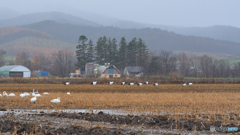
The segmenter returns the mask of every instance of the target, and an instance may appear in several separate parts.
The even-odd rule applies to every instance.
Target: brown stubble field
[[[165,84],[157,86],[148,85],[140,86],[119,85],[117,84],[113,85],[101,84],[94,86],[87,84],[72,84],[68,86],[61,84],[0,84],[0,94],[5,90],[8,94],[13,93],[17,96],[13,97],[0,97],[0,106],[9,109],[90,109],[103,109],[107,108],[114,109],[119,109],[135,111],[144,111],[165,113],[169,112],[177,114],[182,113],[189,114],[202,113],[225,114],[232,112],[240,115],[240,84],[198,84],[191,86],[182,87],[182,84]],[[36,104],[31,103],[29,99],[33,96],[22,98],[19,95],[23,92],[30,92],[35,88],[43,96],[38,98]],[[56,98],[61,97],[61,102],[57,104],[50,103],[51,100]],[[43,95],[43,92],[49,92],[49,95]],[[68,92],[72,93],[69,95],[65,94]]]

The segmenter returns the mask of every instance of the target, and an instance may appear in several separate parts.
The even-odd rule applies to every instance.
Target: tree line
[[[126,41],[125,37],[122,37],[120,42],[121,43],[117,44],[117,40],[114,38],[112,39],[105,36],[99,38],[95,46],[90,38],[89,42],[88,39],[85,35],[81,35],[78,40],[78,44],[76,47],[76,54],[78,62],[77,62],[76,66],[82,69],[83,70],[85,70],[85,67],[86,63],[90,62],[94,62],[98,64],[102,65],[106,63],[109,63],[116,66],[121,70],[122,69],[126,66],[144,66],[147,61],[148,51],[147,46],[141,38],[134,38],[129,42]]]
[[[87,62],[94,62],[101,65],[106,63],[110,63],[114,65],[122,72],[125,66],[140,66],[144,67],[145,71],[145,75],[154,76],[164,76],[179,75],[185,77],[201,77],[210,78],[225,77],[223,78],[232,77],[240,77],[240,62],[236,63],[230,63],[230,61],[226,59],[220,59],[211,57],[207,55],[199,56],[194,55],[190,55],[187,53],[179,53],[177,54],[170,51],[163,51],[155,52],[149,51],[147,46],[141,38],[134,38],[128,42],[126,40],[123,36],[118,44],[115,38],[112,39],[105,36],[99,38],[95,45],[91,39],[89,40],[85,35],[81,35],[78,40],[78,44],[75,52],[67,49],[58,51],[54,53],[47,55],[42,54],[38,55],[37,54],[31,59],[27,51],[18,52],[14,60],[11,61],[4,58],[6,55],[6,51],[0,49],[0,67],[6,64],[11,65],[22,65],[28,67],[32,71],[38,70],[47,71],[51,73],[52,75],[62,77],[69,77],[69,74],[75,72],[75,70],[81,68],[83,71]]]

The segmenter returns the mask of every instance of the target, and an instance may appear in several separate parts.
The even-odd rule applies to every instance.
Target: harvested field
[[[85,113],[70,114],[61,112],[55,113],[45,113],[39,116],[50,117],[66,118],[74,120],[79,120],[79,119],[90,122],[109,122],[113,127],[104,127],[105,132],[102,131],[100,126],[92,128],[95,132],[87,132],[91,129],[85,128],[79,129],[81,127],[75,125],[79,132],[94,134],[98,131],[101,134],[118,134],[118,132],[125,134],[146,133],[135,130],[130,130],[123,128],[117,129],[117,125],[121,127],[124,125],[127,127],[136,126],[141,126],[144,131],[150,129],[156,131],[156,134],[160,133],[180,133],[180,131],[205,133],[209,132],[210,126],[214,126],[218,127],[223,126],[227,127],[231,126],[240,128],[240,84],[198,84],[184,87],[180,84],[165,84],[157,86],[149,85],[138,86],[120,85],[116,84],[112,85],[102,84],[94,86],[87,84],[71,84],[68,86],[61,84],[0,84],[0,94],[5,90],[8,94],[15,93],[16,97],[0,97],[0,107],[10,110],[13,109],[43,109],[48,110],[53,109],[57,110],[72,109],[85,109],[90,111],[93,109],[109,109],[125,111],[129,113],[129,116],[115,115],[106,114],[98,115],[90,113],[87,117]],[[21,98],[19,95],[23,92],[32,92],[32,89],[38,90],[38,92],[43,96],[38,98],[35,104],[29,101],[32,96]],[[61,102],[57,104],[49,102],[57,97],[61,97]],[[4,120],[4,117],[11,117],[4,114],[0,120]],[[19,123],[28,121],[19,118]],[[49,92],[49,95],[43,95],[43,92]],[[69,95],[65,94],[68,92],[72,93]],[[36,123],[38,128],[40,123]],[[12,129],[8,132],[14,132]],[[137,116],[136,113],[142,114]],[[19,116],[14,115],[15,118]],[[28,132],[34,132],[29,130]]]

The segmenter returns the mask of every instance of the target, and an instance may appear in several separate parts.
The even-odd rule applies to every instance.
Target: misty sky
[[[5,8],[13,10],[21,14],[37,12],[58,11],[72,14],[76,15],[76,12],[81,11],[85,11],[95,13],[106,16],[111,17],[138,22],[145,23],[165,25],[184,26],[201,26],[224,25],[228,25],[233,26],[240,27],[240,7],[240,0],[67,0],[4,0],[0,0],[0,8]]]

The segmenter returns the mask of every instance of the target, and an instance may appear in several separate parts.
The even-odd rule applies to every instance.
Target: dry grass
[[[139,87],[137,86],[127,86],[115,85],[111,86],[107,85],[99,85],[95,86],[89,85],[71,85],[67,86],[60,84],[0,84],[0,92],[6,91],[8,94],[12,92],[16,94],[16,97],[8,97],[6,98],[0,97],[0,106],[11,109],[12,108],[45,108],[64,109],[69,108],[73,109],[88,108],[114,108],[127,110],[145,112],[143,111],[156,112],[161,112],[178,114],[182,113],[191,115],[204,113],[219,114],[228,114],[232,112],[238,115],[240,114],[240,92],[239,94],[240,84],[230,84],[212,85],[208,84],[188,86],[183,88],[181,85],[162,85],[155,87],[151,85]],[[38,98],[36,104],[30,103],[30,97],[21,98],[19,94],[25,91],[31,92],[33,88],[38,89],[42,97]],[[58,97],[61,97],[61,103],[57,104],[50,103],[49,101]],[[49,95],[43,95],[43,92],[49,92]],[[70,90],[71,95],[65,94]]]

